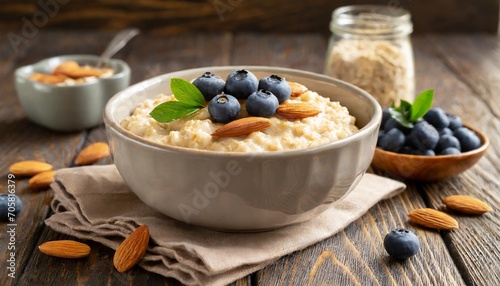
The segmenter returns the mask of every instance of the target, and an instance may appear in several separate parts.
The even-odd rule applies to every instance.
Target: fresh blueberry
[[[384,125],[384,130],[387,132],[394,128],[396,128],[403,132],[404,134],[408,134],[411,130],[410,128],[405,127],[399,123],[396,119],[392,118],[389,118]]]
[[[269,117],[275,114],[276,110],[279,105],[278,99],[276,97],[272,92],[264,90],[259,90],[259,91],[252,93],[248,98],[246,102],[246,109],[249,115],[263,117]]]
[[[439,140],[436,146],[435,150],[439,153],[447,148],[451,147],[461,150],[461,146],[459,140],[455,137],[451,135],[442,135],[444,136],[440,136]]]
[[[479,137],[471,130],[464,127],[461,127],[454,131],[454,135],[458,140],[460,143],[462,153],[463,152],[465,152],[479,148],[481,145],[481,141]]]
[[[381,127],[383,128],[388,119],[391,118],[391,115],[388,108],[384,108],[382,112],[382,118]]]
[[[414,149],[412,153],[410,153],[414,155],[425,156],[435,156],[435,152],[432,150],[424,150]]]
[[[440,136],[447,135],[453,135],[453,131],[449,128],[447,127],[445,128],[444,128],[440,130],[438,130]]]
[[[413,256],[419,251],[420,246],[418,237],[412,232],[408,230],[402,229],[394,229],[385,236],[384,241],[384,247],[389,255],[394,258],[400,260],[404,260]]]
[[[439,138],[439,134],[437,130],[430,124],[426,121],[419,121],[413,128],[409,135],[409,139],[415,148],[423,151],[428,150],[433,150],[436,146],[438,142]]]
[[[404,154],[414,154],[415,149],[413,147],[405,145],[399,152],[399,153]]]
[[[218,94],[222,93],[224,91],[225,83],[220,77],[215,75],[210,72],[206,72],[201,76],[197,78],[193,81],[193,85],[194,85],[200,90],[204,97],[207,102],[214,98]]]
[[[10,213],[11,213],[15,215],[19,214],[22,209],[22,203],[20,199],[17,195],[13,194],[0,194],[0,221],[11,221],[8,219],[11,218],[15,219],[16,217],[11,215],[9,218],[9,214]]]
[[[244,69],[239,70],[235,70],[226,78],[225,92],[232,95],[238,99],[245,99],[253,93],[257,91],[259,82],[256,76],[252,73]]]
[[[461,154],[461,151],[458,149],[453,147],[449,147],[443,150],[438,154],[443,155],[448,155],[457,154]]]
[[[240,111],[240,105],[238,101],[234,96],[227,94],[222,93],[216,96],[209,102],[208,106],[208,110],[213,121],[222,123],[226,123],[231,121],[235,119],[239,115]]]
[[[451,114],[447,114],[447,116],[450,122],[449,127],[450,129],[454,131],[462,127],[463,123],[462,124],[462,119],[459,117]]]
[[[290,98],[291,93],[291,89],[287,81],[283,78],[274,74],[270,76],[260,79],[258,86],[258,89],[263,89],[272,92],[276,97],[280,103],[281,103]]]
[[[385,131],[383,130],[379,130],[378,135],[377,143],[377,147],[381,147],[380,146],[381,139],[385,136]]]
[[[405,136],[403,132],[396,128],[394,128],[385,133],[385,134],[380,140],[380,142],[379,147],[387,151],[398,152],[404,145],[405,140]]]
[[[427,111],[427,113],[423,116],[424,120],[425,120],[437,129],[441,129],[449,126],[450,122],[449,118],[443,110],[439,108],[431,108],[431,109]]]

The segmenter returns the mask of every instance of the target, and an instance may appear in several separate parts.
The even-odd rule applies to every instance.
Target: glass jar
[[[373,95],[383,107],[389,107],[393,101],[398,106],[401,99],[413,102],[415,89],[414,64],[413,51],[410,37],[413,27],[409,12],[403,9],[389,6],[366,5],[343,6],[333,11],[330,29],[332,33],[327,53],[324,73],[328,75],[353,84]]]

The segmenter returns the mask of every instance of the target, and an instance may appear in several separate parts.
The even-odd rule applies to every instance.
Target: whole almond
[[[306,103],[289,103],[287,104],[281,104],[276,111],[276,114],[288,119],[300,119],[309,117],[314,116],[320,113],[321,111],[319,108],[312,104]]]
[[[490,206],[478,199],[469,196],[461,195],[452,195],[454,196],[449,196],[443,199],[442,201],[448,208],[464,214],[478,215],[483,214],[494,210]]]
[[[58,240],[46,242],[40,245],[39,248],[40,251],[45,254],[48,255],[61,258],[82,258],[88,256],[90,253],[90,247],[86,244],[79,242],[71,240]]]
[[[35,188],[45,188],[49,187],[50,184],[54,182],[54,175],[56,171],[51,170],[53,171],[47,171],[40,173],[39,173],[31,178],[30,177],[29,183],[30,187]]]
[[[39,173],[46,171],[52,170],[53,166],[49,164],[44,162],[31,160],[26,160],[28,161],[22,161],[12,164],[9,168],[10,173],[17,176],[33,176]]]
[[[83,149],[78,155],[75,160],[75,164],[78,165],[87,165],[92,164],[98,161],[103,158],[110,156],[110,150],[108,144],[104,142],[98,142],[90,145]]]
[[[149,242],[149,231],[147,225],[142,225],[129,235],[120,245],[117,249],[114,256],[113,261],[114,266],[119,272],[123,272],[127,271],[137,264],[141,260],[145,253]]]
[[[69,78],[64,75],[60,74],[55,75],[51,74],[33,73],[28,77],[32,80],[47,84],[53,84],[62,83],[64,82]]]
[[[434,209],[428,208],[421,208],[423,209],[418,209],[411,211],[408,215],[412,221],[423,226],[436,229],[440,229],[449,230],[459,228],[458,223],[455,219],[443,212]]]
[[[299,83],[287,81],[291,89],[291,97],[297,97],[304,93],[308,91],[308,88],[303,85],[299,84]]]
[[[226,124],[215,130],[212,134],[212,136],[219,137],[235,137],[247,135],[253,132],[262,130],[271,126],[271,122],[269,119],[261,117],[246,117],[236,120],[232,121]]]

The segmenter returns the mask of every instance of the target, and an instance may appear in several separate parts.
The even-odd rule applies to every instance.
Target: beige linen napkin
[[[52,185],[55,195],[51,206],[55,212],[45,223],[54,230],[80,238],[99,242],[115,250],[123,239],[140,225],[144,224],[149,227],[151,239],[147,252],[138,266],[167,277],[172,277],[187,285],[225,285],[260,269],[285,255],[304,248],[327,238],[339,231],[358,218],[379,201],[393,196],[401,192],[405,187],[403,183],[371,174],[366,174],[355,189],[344,199],[338,202],[314,219],[306,222],[266,232],[254,233],[223,233],[185,224],[165,216],[148,207],[133,194],[123,181],[114,165],[62,169],[56,172],[56,180]]]

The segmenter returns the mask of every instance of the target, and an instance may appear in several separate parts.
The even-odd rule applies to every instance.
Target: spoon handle
[[[101,55],[97,64],[97,67],[100,68],[106,62],[117,52],[122,48],[123,48],[128,41],[140,33],[139,29],[134,28],[132,29],[126,29],[121,31],[117,34],[116,35],[108,45],[104,52]]]

